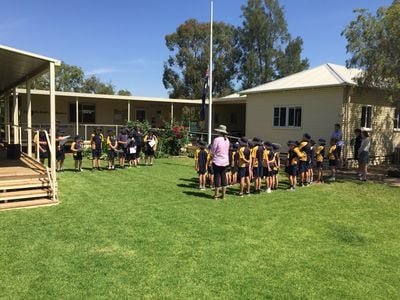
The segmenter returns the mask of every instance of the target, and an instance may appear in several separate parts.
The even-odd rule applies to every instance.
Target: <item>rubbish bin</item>
[[[20,149],[21,145],[19,144],[9,144],[7,147],[7,158],[10,159],[19,159],[21,155]]]

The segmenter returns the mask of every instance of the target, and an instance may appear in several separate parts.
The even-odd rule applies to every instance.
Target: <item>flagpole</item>
[[[211,144],[212,138],[212,88],[213,84],[212,80],[213,68],[213,0],[211,0],[210,11],[210,48],[209,69],[209,108],[208,113],[209,111],[208,120],[208,144]]]

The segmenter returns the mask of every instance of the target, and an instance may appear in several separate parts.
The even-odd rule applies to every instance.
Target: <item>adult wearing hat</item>
[[[229,164],[229,151],[230,143],[227,137],[228,134],[226,125],[219,125],[219,127],[213,130],[218,133],[218,137],[215,138],[212,144],[211,150],[212,156],[212,164],[214,172],[214,178],[215,186],[214,199],[218,199],[219,190],[222,188],[222,194],[221,198],[223,199],[225,198],[227,182],[226,175],[226,169]]]

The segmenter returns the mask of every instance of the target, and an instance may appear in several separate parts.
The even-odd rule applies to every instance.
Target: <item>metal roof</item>
[[[239,92],[240,95],[285,90],[302,89],[335,86],[356,85],[354,78],[358,76],[361,72],[361,70],[355,69],[349,69],[344,66],[328,63],[327,63],[308,70],[303,71],[256,87]]]
[[[0,44],[0,95],[12,88],[16,87],[29,79],[41,74],[49,68],[49,63],[52,62],[59,66],[62,63],[58,60],[54,59],[9,47]]]
[[[201,100],[179,99],[161,98],[155,97],[133,96],[110,95],[106,94],[96,94],[88,93],[72,92],[68,92],[56,91],[55,94],[57,96],[69,97],[74,98],[85,99],[83,98],[90,99],[117,100],[134,101],[157,102],[170,103],[193,104],[201,104]],[[49,90],[31,90],[31,95],[49,95]],[[21,94],[26,94],[26,89],[17,89],[17,92]],[[205,102],[208,103],[208,100]]]

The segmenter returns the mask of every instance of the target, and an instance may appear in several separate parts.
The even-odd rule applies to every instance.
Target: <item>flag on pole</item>
[[[208,68],[206,72],[205,79],[202,94],[202,104],[200,114],[200,120],[203,121],[205,120],[206,112],[206,99],[209,83],[209,75]]]

